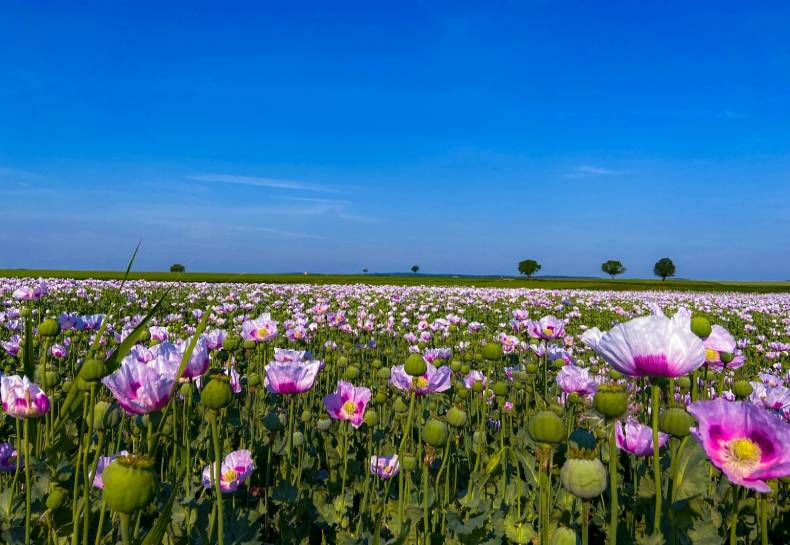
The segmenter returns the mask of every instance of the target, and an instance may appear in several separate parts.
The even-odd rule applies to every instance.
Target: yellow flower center
[[[758,463],[761,457],[761,450],[759,446],[749,439],[743,438],[730,441],[727,446],[728,450],[728,457],[731,462],[741,465],[745,465]]]
[[[719,361],[720,360],[719,353],[719,352],[714,350],[708,349],[706,349],[706,362],[709,363],[715,363]]]
[[[413,378],[413,384],[414,388],[419,390],[423,390],[427,388],[429,383],[427,379],[424,377],[417,377]]]
[[[238,477],[238,472],[234,470],[229,470],[223,474],[221,479],[227,482],[231,482],[237,479]]]
[[[269,335],[269,329],[265,327],[258,330],[258,336],[261,337],[265,337]]]
[[[346,416],[352,416],[356,414],[357,412],[357,405],[350,401],[348,401],[343,404],[343,411]]]
[[[543,331],[544,335],[547,336],[551,336],[555,333],[554,332],[552,328],[544,328]]]

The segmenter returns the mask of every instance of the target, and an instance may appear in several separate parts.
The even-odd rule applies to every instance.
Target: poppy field
[[[668,291],[606,291],[430,286],[267,284],[1,278],[0,339],[2,411],[0,415],[0,542],[11,544],[386,544],[627,544],[710,545],[790,542],[790,330],[790,294],[706,293]]]

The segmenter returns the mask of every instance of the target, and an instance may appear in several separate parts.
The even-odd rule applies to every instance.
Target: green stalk
[[[730,537],[730,545],[736,545],[737,535],[737,527],[739,512],[739,487],[736,485],[732,485],[733,501],[731,518]]]
[[[768,505],[767,498],[767,494],[763,493],[764,494],[760,494],[760,515],[761,537],[761,545],[769,545],[768,537],[767,516],[767,509]]]
[[[96,389],[96,383],[92,381],[90,389],[90,398],[88,418],[88,433],[86,436],[86,443],[85,452],[83,458],[84,491],[83,500],[84,509],[83,522],[83,545],[88,545],[88,537],[90,522],[90,493],[92,489],[92,483],[90,482],[89,463],[88,456],[92,440],[92,436],[94,424],[94,412]],[[98,463],[99,450],[97,450],[95,459]]]
[[[31,504],[31,490],[32,486],[30,476],[30,453],[29,430],[29,418],[25,418],[23,426],[24,430],[25,458],[24,468],[25,474],[25,491],[26,513],[25,540],[26,545],[30,545],[30,540]]]
[[[588,545],[589,537],[589,530],[588,526],[589,520],[589,504],[587,500],[582,501],[582,511],[583,509],[582,518],[582,545]]]
[[[430,543],[429,539],[430,535],[430,530],[428,510],[428,499],[429,481],[428,464],[423,462],[423,507],[424,541],[426,545]]]
[[[407,440],[411,431],[413,412],[415,397],[415,391],[412,390],[406,428],[404,428],[404,433],[399,447],[398,456],[398,461],[403,460],[403,455]],[[403,482],[405,470],[401,469],[399,473],[400,480],[399,481],[399,495],[402,495],[403,491]],[[403,503],[402,499],[399,503],[399,519],[402,525],[403,517]]]
[[[657,380],[651,380],[652,408],[652,415],[653,447],[654,452],[653,459],[654,478],[656,491],[655,508],[655,514],[653,532],[655,535],[660,531],[661,523],[662,496],[661,483],[661,478],[658,430],[659,410],[659,389],[657,385]]]
[[[610,545],[616,545],[617,539],[618,513],[617,475],[617,449],[615,433],[615,427],[614,422],[611,422],[611,429],[609,439],[609,469],[611,502],[610,515]]]
[[[490,381],[492,362],[488,361],[486,380],[482,396],[481,417],[479,427],[478,447],[477,458],[475,463],[474,470],[476,472],[480,466],[483,450],[482,446],[484,439],[486,417],[485,416],[486,407],[488,392],[490,385]]]
[[[217,423],[217,414],[215,410],[209,410],[207,414],[211,425],[213,439],[214,449],[215,464],[213,469],[217,511],[218,545],[224,545],[224,524],[223,503],[221,487],[221,470],[220,472],[222,451],[219,439],[219,435]]]
[[[131,514],[125,513],[119,514],[122,540],[122,545],[131,545],[130,528]]]

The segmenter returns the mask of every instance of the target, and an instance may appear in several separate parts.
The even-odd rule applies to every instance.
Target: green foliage
[[[173,264],[170,268],[170,272],[173,273],[182,273],[186,271],[186,269],[184,265],[180,264]]]
[[[610,260],[601,265],[601,269],[605,274],[610,275],[613,280],[616,276],[625,273],[627,269],[624,267],[620,261]]]
[[[518,266],[518,270],[520,274],[525,275],[529,278],[541,269],[541,265],[534,260],[530,259],[519,262]]]
[[[674,264],[670,258],[661,258],[654,266],[653,272],[655,276],[660,277],[664,281],[669,277],[674,277],[676,273],[676,268]]]

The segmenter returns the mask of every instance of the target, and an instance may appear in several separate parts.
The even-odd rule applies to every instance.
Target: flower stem
[[[761,545],[769,545],[768,537],[767,518],[767,509],[768,505],[767,498],[767,494],[764,493],[760,495],[760,515],[761,537]]]
[[[403,431],[403,437],[400,444],[398,452],[398,461],[403,460],[403,455],[407,440],[411,432],[414,403],[416,394],[412,390],[407,420],[407,424]],[[399,488],[400,496],[403,496],[403,480],[405,471],[401,470],[399,473]],[[399,519],[402,525],[403,517],[403,507],[404,501],[399,501]]]
[[[122,545],[131,545],[130,530],[131,514],[125,513],[119,514],[122,540]]]
[[[655,503],[655,516],[654,521],[653,534],[657,534],[660,530],[661,522],[662,496],[659,445],[658,431],[659,409],[659,390],[657,380],[651,380],[652,407],[652,414],[653,456],[653,463],[655,487],[656,492]]]
[[[429,539],[430,537],[430,530],[428,510],[428,502],[429,480],[428,464],[423,462],[423,507],[424,541],[426,545],[430,543]]]
[[[25,453],[24,460],[25,482],[26,519],[25,536],[25,544],[30,545],[30,541],[31,505],[31,488],[32,488],[30,476],[30,453],[29,430],[29,418],[25,418],[23,426],[24,428],[24,435]]]
[[[612,421],[609,439],[609,468],[611,503],[610,514],[610,545],[616,545],[617,539],[618,513],[617,475],[617,448],[615,434],[615,425]]]
[[[731,519],[730,534],[730,545],[735,545],[737,538],[737,527],[739,512],[739,487],[736,485],[732,485],[733,500],[732,509]]]
[[[84,488],[83,513],[83,545],[88,545],[88,536],[90,524],[90,493],[92,489],[91,474],[89,471],[89,463],[88,456],[92,439],[94,423],[94,411],[96,391],[96,383],[92,382],[90,389],[90,400],[88,416],[88,433],[86,436],[86,443],[85,452],[83,458],[83,473],[85,481]],[[96,452],[96,463],[100,454],[100,446]]]
[[[217,422],[217,412],[210,409],[207,413],[211,425],[214,447],[214,467],[213,467],[216,504],[217,508],[217,521],[218,545],[224,545],[224,524],[223,503],[221,487],[221,474],[220,469],[222,453],[219,437]]]

